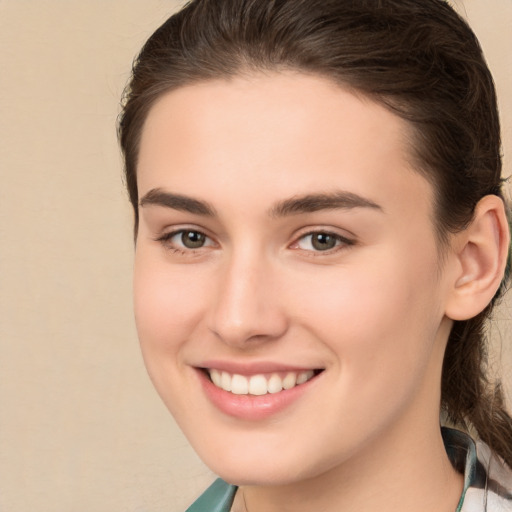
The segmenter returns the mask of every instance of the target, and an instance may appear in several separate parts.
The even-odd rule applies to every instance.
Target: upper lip
[[[247,376],[266,373],[289,372],[299,372],[313,370],[321,370],[324,368],[318,367],[313,367],[310,365],[293,365],[276,362],[267,361],[249,362],[242,362],[215,360],[208,361],[205,361],[196,367],[203,369],[214,369],[232,374],[237,374]]]

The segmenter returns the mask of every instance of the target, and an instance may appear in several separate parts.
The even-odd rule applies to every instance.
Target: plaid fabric
[[[512,512],[512,470],[501,461],[496,455],[492,453],[488,446],[479,441],[475,442],[465,433],[443,427],[442,431],[446,449],[454,467],[460,472],[464,474],[465,480],[464,491],[456,512]]]
[[[453,465],[464,477],[464,490],[457,508],[455,512],[512,512],[512,470],[490,451],[489,447],[480,442],[475,442],[465,433],[450,428],[442,427],[442,434],[448,455]],[[185,512],[230,512],[233,501],[237,488],[218,478]]]

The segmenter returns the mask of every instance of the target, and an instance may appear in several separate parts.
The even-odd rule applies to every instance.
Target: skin
[[[462,489],[462,478],[450,466],[439,431],[440,376],[445,345],[452,323],[446,311],[458,312],[453,297],[454,284],[466,267],[450,248],[442,261],[434,227],[433,188],[411,165],[408,125],[379,105],[343,90],[322,78],[289,72],[247,76],[187,86],[164,95],[152,108],[143,129],[138,170],[139,196],[143,198],[156,189],[208,203],[212,216],[146,201],[140,208],[134,283],[136,321],[147,370],[158,392],[199,455],[211,469],[226,480],[241,486],[234,510],[267,511],[455,511]],[[241,363],[264,361],[324,370],[297,400],[280,412],[262,420],[237,419],[218,410],[205,395],[196,368],[213,359]],[[276,214],[276,205],[305,194],[328,194],[334,191],[348,192],[372,204]],[[178,235],[163,241],[162,237],[186,228],[206,235],[204,247],[187,249]],[[310,232],[333,233],[336,246],[326,252],[313,249]]]

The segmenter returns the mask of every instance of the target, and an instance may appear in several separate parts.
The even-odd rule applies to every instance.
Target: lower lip
[[[264,395],[237,395],[219,388],[213,384],[204,371],[198,369],[199,378],[205,393],[209,399],[219,410],[225,414],[233,417],[250,421],[254,421],[263,420],[276,414],[290,406],[295,402],[314,385],[319,376],[317,375],[305,383],[283,391],[274,394],[268,393]]]

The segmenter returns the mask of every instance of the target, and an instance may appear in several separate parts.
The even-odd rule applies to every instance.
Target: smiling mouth
[[[246,376],[238,374],[232,374],[228,372],[215,369],[205,368],[203,370],[213,384],[218,388],[236,395],[252,395],[259,396],[269,394],[275,394],[304,384],[320,374],[323,370],[292,371],[266,374],[257,374],[250,376]]]

